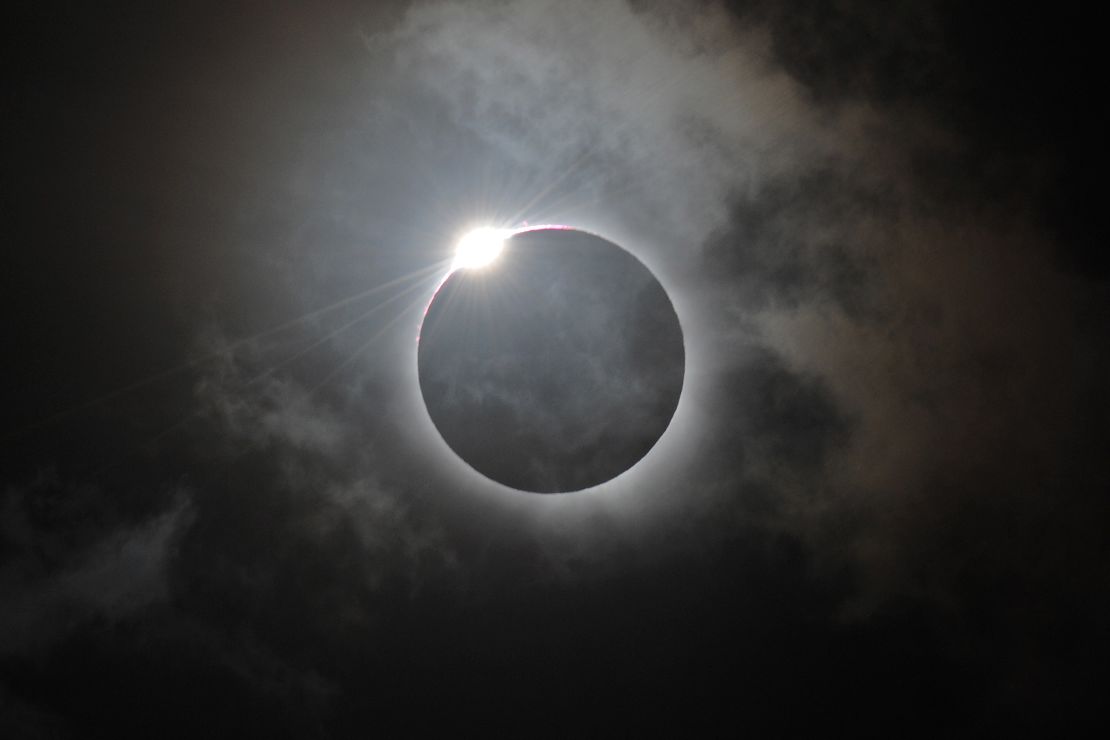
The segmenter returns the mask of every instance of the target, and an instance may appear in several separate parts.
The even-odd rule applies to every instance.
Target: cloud
[[[568,208],[541,198],[527,218],[550,213],[572,214],[586,204],[602,201],[607,212],[620,211],[680,239],[687,250],[725,215],[727,197],[795,165],[800,159],[826,156],[832,131],[821,126],[793,81],[770,63],[757,32],[744,32],[714,5],[690,15],[639,11],[619,0],[586,3],[524,2],[471,4],[429,3],[413,6],[397,29],[371,38],[370,51],[395,61],[398,75],[447,106],[453,122],[491,144],[498,156],[540,175],[523,196],[559,186]]]
[[[173,258],[148,264],[172,273],[189,309],[212,289],[234,315],[226,326],[300,314],[432,263],[449,247],[449,237],[471,218],[572,222],[619,241],[658,272],[687,329],[688,391],[658,452],[642,468],[605,492],[543,501],[483,488],[424,438],[406,394],[415,324],[389,308],[360,321],[371,302],[345,303],[278,337],[205,342],[195,378],[196,414],[151,466],[189,481],[165,486],[172,503],[127,513],[64,511],[54,525],[36,518],[37,488],[6,491],[0,649],[8,656],[51,647],[78,628],[173,611],[154,631],[171,659],[221,664],[252,689],[326,699],[335,676],[418,684],[448,655],[468,670],[491,643],[489,667],[544,638],[533,627],[558,623],[555,657],[571,656],[581,636],[597,639],[598,655],[673,657],[696,642],[644,645],[697,605],[686,626],[709,623],[702,654],[734,659],[767,633],[747,630],[775,621],[769,651],[789,642],[810,658],[841,624],[876,623],[908,602],[941,621],[951,652],[1032,697],[1044,675],[1069,676],[1069,657],[1091,665],[1089,648],[1108,613],[1102,525],[1107,477],[1106,287],[1059,271],[1054,237],[1037,226],[1039,169],[978,127],[967,93],[951,94],[961,62],[929,11],[899,5],[880,13],[869,3],[424,2],[400,7],[359,45],[350,18],[291,10],[264,23],[244,17],[218,34],[220,46],[188,66],[185,97],[158,98],[181,140],[160,237]],[[1069,636],[1069,652],[1030,656],[1024,643]],[[104,488],[85,486],[69,500],[116,501]]]
[[[298,450],[332,456],[339,455],[345,439],[349,439],[351,430],[345,421],[328,407],[314,400],[310,389],[290,378],[271,374],[269,366],[260,371],[259,349],[252,347],[230,348],[225,340],[209,338],[205,345],[205,352],[214,354],[217,358],[198,379],[196,393],[200,406],[200,413],[212,419],[222,429],[226,440],[240,440],[260,449],[275,445],[291,447]]]
[[[89,543],[72,550],[57,535],[35,524],[28,515],[32,497],[45,495],[42,490],[9,488],[4,495],[4,542],[15,554],[0,567],[0,588],[5,606],[0,621],[0,654],[28,654],[55,643],[92,620],[115,623],[135,618],[151,607],[166,603],[169,595],[168,573],[177,545],[193,520],[194,512],[189,494],[184,490],[174,493],[170,507],[148,520],[133,524],[121,524]]]
[[[201,512],[207,532],[189,551],[192,558],[182,564],[182,577],[191,582],[210,580],[220,588],[240,589],[261,599],[290,597],[272,584],[291,563],[285,558],[295,552],[321,567],[319,579],[307,587],[321,590],[321,599],[337,599],[325,618],[373,620],[366,598],[380,589],[400,583],[411,593],[420,590],[424,581],[453,569],[455,556],[440,524],[425,504],[425,492],[402,476],[404,458],[397,457],[382,440],[381,426],[390,422],[373,404],[380,399],[375,384],[343,386],[329,396],[288,375],[258,371],[266,353],[244,345],[225,352],[200,376],[195,390],[202,415],[211,425],[209,434],[223,446],[222,454],[242,482],[242,489],[228,488],[228,481],[214,480]],[[252,527],[257,517],[272,517],[270,531],[238,542],[228,527]],[[331,572],[326,564],[347,559],[354,565],[349,571]],[[250,508],[227,504],[223,496],[250,501]],[[272,553],[273,542],[281,542],[284,554]],[[372,427],[359,419],[366,414]]]
[[[927,8],[872,19],[851,4],[836,11],[840,26],[811,26],[812,17],[756,8],[744,26],[714,3],[682,15],[653,4],[509,2],[482,4],[425,3],[410,9],[397,29],[372,37],[370,51],[394,59],[399,77],[445,106],[451,122],[485,141],[508,162],[540,172],[539,183],[568,171],[559,188],[586,194],[574,203],[601,210],[627,234],[652,234],[645,248],[668,269],[685,270],[690,279],[670,276],[691,329],[696,391],[712,434],[730,441],[737,465],[686,450],[690,485],[713,491],[712,499],[745,508],[745,489],[776,503],[767,524],[802,537],[831,568],[850,567],[856,574],[858,614],[907,595],[942,605],[961,600],[958,574],[977,567],[977,536],[1021,550],[1026,533],[1001,531],[965,508],[981,506],[1033,521],[1050,491],[1037,482],[1075,459],[1069,430],[1084,422],[1079,399],[1093,392],[1091,372],[1076,362],[1076,350],[1092,358],[1094,335],[1077,329],[1093,288],[1058,271],[1052,237],[1036,224],[1036,181],[1027,175],[1002,185],[987,172],[968,169],[973,130],[949,115],[938,76],[953,63],[938,20]],[[968,541],[948,541],[944,565],[932,560],[930,541],[944,537],[949,518],[962,522]],[[824,45],[809,44],[820,28]]]

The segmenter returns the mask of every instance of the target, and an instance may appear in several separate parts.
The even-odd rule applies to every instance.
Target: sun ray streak
[[[309,390],[308,395],[313,396],[333,379],[346,367],[357,358],[361,356],[373,343],[383,336],[406,315],[415,308],[419,307],[419,302],[404,308],[394,317],[381,327],[349,356],[340,363],[321,380]]]
[[[375,305],[365,312],[327,333],[293,355],[278,362],[258,374],[249,380],[247,384],[252,384],[268,377],[278,370],[302,358],[310,352],[348,329],[365,320],[379,311],[403,297],[425,286],[428,282],[424,280],[414,284],[385,300]],[[435,269],[442,269],[441,265],[436,265]]]
[[[37,421],[7,432],[1,439],[7,441],[49,426],[73,415],[119,398],[127,394],[147,387],[157,382],[223,357],[249,343],[274,335],[311,319],[326,315],[343,307],[388,289],[425,276],[442,269],[442,265],[437,263],[345,297],[333,303],[308,312],[258,332],[239,338],[220,349],[156,372],[134,381],[48,415]]]

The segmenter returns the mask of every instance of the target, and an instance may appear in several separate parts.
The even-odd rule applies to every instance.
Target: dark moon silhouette
[[[419,382],[430,417],[448,445],[469,465],[492,480],[523,491],[548,493],[581,490],[615,478],[644,457],[664,432],[675,412],[683,382],[685,358],[682,333],[674,308],[660,283],[639,260],[613,243],[586,232],[564,229],[544,229],[519,233],[508,239],[500,256],[486,268],[457,270],[446,280],[430,304],[422,325],[418,354]]]

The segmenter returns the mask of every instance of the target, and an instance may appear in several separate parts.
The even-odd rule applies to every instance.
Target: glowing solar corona
[[[484,267],[496,259],[503,249],[505,240],[514,232],[510,230],[487,227],[481,227],[468,232],[460,240],[457,246],[453,265],[453,269],[474,269]]]
[[[453,270],[442,278],[426,308],[418,335],[416,364],[420,391],[430,422],[449,449],[476,474],[511,490],[540,494],[577,492],[607,483],[635,467],[660,440],[676,410],[685,375],[685,348],[677,314],[663,286],[636,256],[600,236],[567,226],[522,224],[512,229],[489,225],[468,233],[459,241]]]

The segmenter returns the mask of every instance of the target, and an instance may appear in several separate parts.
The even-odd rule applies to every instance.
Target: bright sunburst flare
[[[464,268],[469,269],[481,268],[489,264],[501,253],[506,239],[512,234],[512,230],[487,227],[482,227],[470,231],[463,236],[458,243],[452,269]]]

